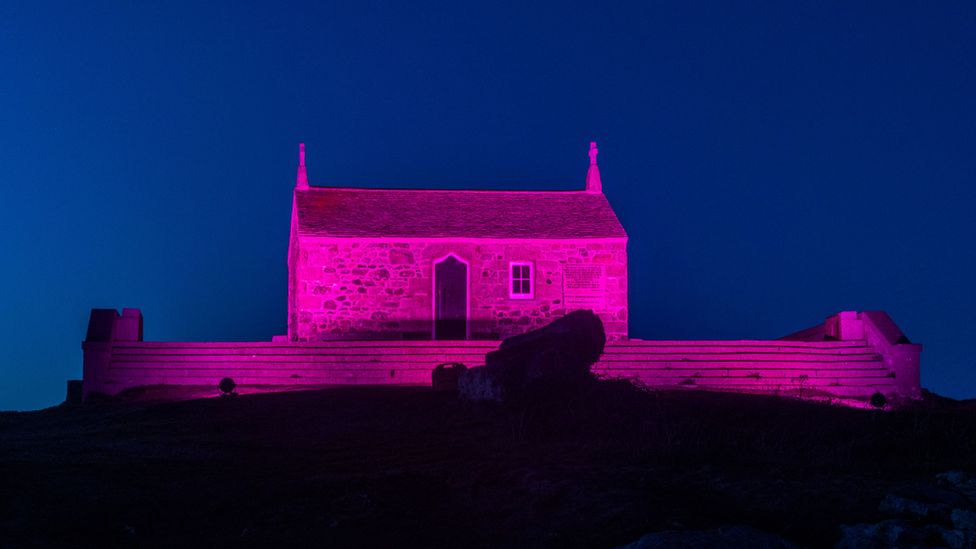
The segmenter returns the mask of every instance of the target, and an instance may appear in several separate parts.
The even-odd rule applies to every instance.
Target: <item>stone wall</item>
[[[540,327],[576,308],[591,308],[603,319],[608,340],[627,340],[628,329],[626,243],[621,241],[588,240],[520,243],[493,242],[489,243],[436,241],[420,242],[381,242],[318,239],[302,239],[290,268],[297,271],[289,306],[289,338],[293,341],[314,341],[326,333],[398,332],[421,338],[431,333],[433,322],[433,264],[452,253],[468,264],[469,286],[469,325],[472,338],[500,339]],[[594,265],[603,268],[602,295],[594,304],[583,306],[567,304],[564,292],[565,265]],[[535,267],[534,300],[512,299],[509,295],[510,261],[531,261]]]

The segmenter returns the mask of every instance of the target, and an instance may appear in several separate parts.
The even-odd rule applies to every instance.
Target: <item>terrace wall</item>
[[[215,387],[222,378],[231,377],[240,386],[268,386],[285,387],[361,384],[409,385],[430,383],[431,370],[439,363],[459,361],[469,366],[483,364],[485,355],[499,347],[499,341],[380,341],[195,343],[191,342],[142,342],[111,323],[123,319],[113,310],[93,310],[88,340],[82,344],[85,354],[84,395],[94,392],[116,394],[128,388],[152,385],[199,385]],[[819,341],[790,340],[760,341],[609,341],[594,371],[602,376],[629,378],[654,387],[788,394],[866,398],[877,392],[893,397],[918,397],[920,392],[918,370],[920,347],[898,339],[903,338],[884,313],[860,313],[864,318],[857,339],[822,341],[827,328],[821,328]],[[804,337],[818,339],[808,333]]]

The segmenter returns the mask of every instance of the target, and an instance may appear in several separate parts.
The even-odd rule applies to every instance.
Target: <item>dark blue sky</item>
[[[578,189],[584,185],[589,141],[597,141],[604,190],[629,234],[631,336],[647,339],[771,339],[809,327],[840,310],[886,310],[912,341],[923,344],[922,385],[954,398],[976,398],[976,4],[970,2],[608,2],[527,4],[358,2],[282,7],[275,3],[69,2],[4,0],[0,5],[0,322],[0,410],[42,408],[63,401],[66,379],[81,379],[84,334],[91,308],[142,308],[146,340],[267,340],[286,331],[286,248],[299,142],[306,142],[309,179],[312,185],[421,188]]]

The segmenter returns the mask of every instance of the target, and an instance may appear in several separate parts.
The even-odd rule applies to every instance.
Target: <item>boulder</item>
[[[974,545],[974,537],[972,533],[957,529],[941,529],[941,539],[952,549],[971,549]]]
[[[457,390],[459,374],[467,369],[463,363],[457,362],[439,364],[432,372],[432,385],[434,390],[438,392],[449,392]]]
[[[976,532],[976,512],[966,509],[953,509],[951,513],[951,522],[956,529],[961,530]]]
[[[918,501],[912,499],[900,498],[890,494],[885,497],[879,506],[879,511],[894,517],[914,519],[944,520],[948,519],[952,509],[949,505],[937,503],[931,504]]]
[[[970,501],[960,493],[947,489],[938,487],[928,483],[923,483],[919,482],[906,489],[911,498],[945,504],[955,508],[964,508],[972,505]]]
[[[940,486],[944,486],[954,490],[964,495],[972,502],[976,502],[976,475],[971,473],[956,471],[950,471],[936,476]]]
[[[835,549],[884,549],[889,547],[919,545],[923,544],[926,538],[926,533],[924,529],[914,527],[902,520],[893,519],[874,524],[867,524],[863,523],[852,526],[840,525],[843,534],[841,540],[835,545]]]
[[[541,328],[504,340],[498,350],[487,354],[485,365],[462,372],[458,380],[458,388],[461,398],[472,401],[490,401],[516,405],[530,396],[561,395],[594,379],[590,369],[603,353],[606,338],[602,320],[591,310],[576,310]]]

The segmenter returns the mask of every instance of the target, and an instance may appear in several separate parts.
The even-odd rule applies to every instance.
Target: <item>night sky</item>
[[[646,339],[772,339],[813,326],[841,310],[886,310],[913,343],[922,343],[922,386],[956,399],[976,396],[976,2],[623,2],[482,3],[350,2],[283,7],[279,3],[57,2],[6,0],[0,4],[0,313],[0,410],[30,410],[56,405],[65,398],[65,380],[82,378],[82,345],[91,308],[141,308],[147,341],[261,341],[286,332],[286,251],[299,142],[306,143],[309,182],[318,186],[556,190],[583,189],[590,141],[597,141],[604,191],[629,235],[631,337]]]

